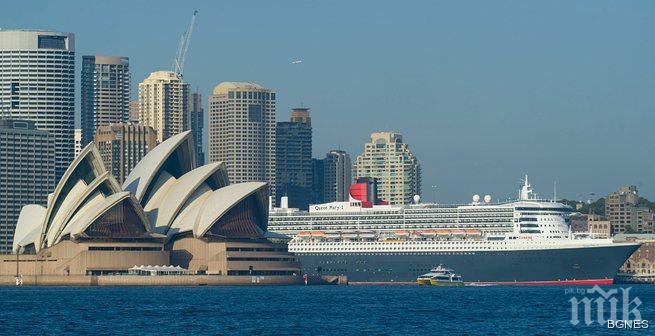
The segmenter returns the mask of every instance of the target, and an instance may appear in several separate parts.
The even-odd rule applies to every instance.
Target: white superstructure
[[[309,212],[296,209],[276,208],[269,213],[269,230],[292,236],[324,236],[326,240],[357,239],[374,239],[378,240],[397,239],[420,240],[430,239],[434,240],[460,238],[487,237],[491,239],[511,238],[520,236],[530,240],[541,238],[550,239],[567,239],[569,235],[568,218],[571,208],[555,201],[539,200],[534,197],[526,176],[525,184],[521,188],[519,200],[503,203],[492,204],[489,195],[485,196],[485,201],[481,202],[479,197],[474,197],[472,204],[460,205],[416,204],[407,206],[376,205],[370,208],[362,207],[362,202],[352,199],[348,202],[336,202],[310,206]]]

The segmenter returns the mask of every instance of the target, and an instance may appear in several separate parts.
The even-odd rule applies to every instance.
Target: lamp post
[[[431,187],[433,191],[433,201],[436,205],[437,201],[437,185],[432,185]]]

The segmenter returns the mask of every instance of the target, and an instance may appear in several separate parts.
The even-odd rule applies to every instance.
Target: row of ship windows
[[[391,253],[379,252],[363,253],[357,252],[355,253],[335,253],[332,255],[339,256],[348,256],[352,255],[361,256],[395,256],[400,253]],[[422,253],[410,252],[408,253],[402,253],[408,255],[475,255],[477,252],[436,252]],[[307,256],[323,256],[323,253],[306,253]],[[305,252],[303,251],[298,251],[295,253],[301,252]]]
[[[449,245],[487,244],[487,245],[491,244],[495,245],[502,244],[507,244],[507,242],[499,241],[476,240],[462,241],[454,241],[445,240],[441,241],[414,241],[402,243],[398,243],[398,245],[415,244],[424,245],[428,244],[433,245],[436,243],[440,245],[446,244]],[[318,246],[332,246],[336,245],[343,246],[360,247],[364,245],[360,242],[323,242]],[[385,245],[390,245],[389,243],[383,242],[367,242],[366,245],[368,246],[372,245],[376,246]]]

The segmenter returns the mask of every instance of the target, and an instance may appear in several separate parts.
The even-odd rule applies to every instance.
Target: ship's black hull
[[[414,282],[418,276],[441,264],[461,275],[465,282],[496,283],[534,283],[545,282],[582,283],[588,282],[611,283],[620,266],[640,246],[636,245],[616,245],[614,246],[533,250],[448,252],[426,252],[414,253],[410,252],[376,253],[295,253],[302,265],[303,272],[309,275],[346,275],[349,282]]]

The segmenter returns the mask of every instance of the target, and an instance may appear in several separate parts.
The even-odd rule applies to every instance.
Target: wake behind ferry
[[[533,193],[526,175],[517,200],[501,203],[492,203],[489,194],[481,201],[479,196],[474,196],[471,204],[455,205],[421,204],[416,196],[414,205],[400,206],[376,204],[375,185],[365,184],[351,187],[350,201],[311,205],[308,212],[285,207],[270,209],[268,230],[293,237],[289,243],[289,251],[295,253],[302,265],[303,272],[309,275],[346,275],[350,283],[415,283],[417,277],[442,264],[456,270],[466,282],[480,284],[611,284],[618,269],[638,247],[640,243],[618,243],[608,239],[577,238],[570,231],[568,220],[572,208],[551,200],[538,199]]]

